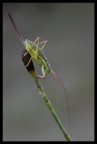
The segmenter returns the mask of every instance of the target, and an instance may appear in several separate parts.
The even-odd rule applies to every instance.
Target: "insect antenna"
[[[64,90],[66,97],[66,98],[68,109],[69,122],[69,131],[70,129],[70,116],[69,103],[66,91],[65,87],[62,81],[56,73],[52,70],[51,71],[51,72],[54,77],[61,85]]]
[[[21,42],[24,43],[25,40],[24,39],[17,28],[13,20],[11,15],[10,14],[9,12],[8,14],[9,18],[17,34]]]

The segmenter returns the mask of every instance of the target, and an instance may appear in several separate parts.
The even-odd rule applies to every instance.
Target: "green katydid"
[[[24,39],[17,28],[10,14],[8,13],[10,19],[17,34],[19,38],[22,43],[26,48],[26,50],[24,54],[23,52],[23,56],[27,56],[29,53],[29,61],[26,65],[26,69],[29,65],[31,61],[33,65],[33,61],[38,65],[41,67],[42,75],[42,76],[36,74],[36,72],[34,68],[34,64],[33,66],[33,70],[31,71],[30,72],[30,73],[34,79],[39,89],[39,92],[42,92],[44,96],[46,101],[48,101],[45,96],[45,92],[44,94],[43,89],[40,84],[39,81],[40,77],[41,79],[45,79],[45,77],[51,72],[55,79],[57,79],[59,83],[60,83],[63,88],[65,92],[68,108],[69,120],[69,127],[70,125],[70,118],[69,105],[67,96],[66,92],[65,87],[62,81],[59,77],[52,69],[49,63],[48,62],[46,57],[43,51],[47,43],[47,40],[45,40],[41,42],[40,41],[40,37],[36,38],[37,39],[33,42],[27,39]],[[51,104],[49,106],[50,108],[49,109],[51,110]],[[59,121],[59,126],[61,127],[60,123]],[[67,138],[67,139],[71,140],[68,138]],[[49,101],[48,103],[50,103]],[[58,121],[57,119],[56,121]]]

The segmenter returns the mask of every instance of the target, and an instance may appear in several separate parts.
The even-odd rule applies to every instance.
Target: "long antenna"
[[[66,98],[68,109],[69,122],[69,131],[70,129],[70,115],[69,104],[67,95],[65,87],[62,81],[56,73],[52,70],[51,69],[52,75],[53,75],[55,79],[57,79],[59,83],[60,83],[64,90],[66,97]]]
[[[10,14],[9,12],[8,15],[14,28],[21,42],[24,43],[25,40],[24,39],[17,28],[13,20],[11,15]]]

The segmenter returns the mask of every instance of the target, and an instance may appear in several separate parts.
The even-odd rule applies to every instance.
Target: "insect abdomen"
[[[30,55],[27,51],[28,50],[23,50],[22,53],[22,60],[28,72],[34,73],[35,75],[35,70],[34,65],[32,59]]]

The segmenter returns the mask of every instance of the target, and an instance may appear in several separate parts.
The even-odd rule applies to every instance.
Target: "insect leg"
[[[46,40],[44,41],[42,41],[39,45],[43,44],[41,48],[42,51],[44,49],[46,44],[47,44],[48,41]]]
[[[46,76],[45,69],[44,71],[44,66],[41,67],[43,68],[41,68],[43,76],[37,75],[37,79],[38,78],[44,79]]]
[[[39,45],[40,39],[40,37],[37,37],[35,41],[34,40],[34,44]]]
[[[39,47],[40,37],[36,38],[36,40],[34,42],[34,44],[38,45],[37,46],[35,56],[36,61],[37,60],[39,55]]]
[[[39,47],[37,46],[35,54],[35,58],[37,61],[39,54]]]

